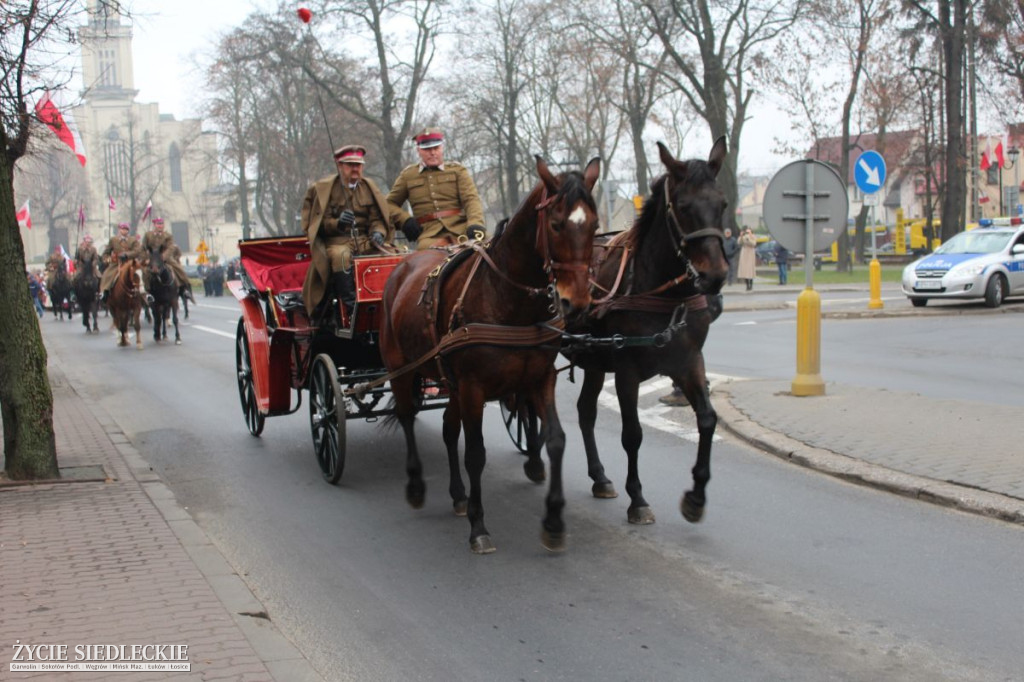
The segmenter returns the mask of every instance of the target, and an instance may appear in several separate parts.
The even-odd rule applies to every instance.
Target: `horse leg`
[[[695,523],[702,520],[706,499],[705,490],[710,478],[710,462],[712,443],[717,424],[717,414],[711,405],[704,367],[703,358],[699,357],[694,369],[680,381],[676,379],[683,390],[695,414],[699,436],[696,461],[692,471],[694,485],[693,489],[685,493],[680,503],[681,513],[686,520]]]
[[[523,466],[525,474],[529,480],[535,483],[543,483],[546,479],[545,465],[540,455],[542,442],[538,425],[538,415],[531,402],[527,400],[525,405],[516,408],[526,413],[527,427],[526,433],[527,453],[527,459]]]
[[[482,393],[476,388],[463,384],[459,385],[457,393],[453,400],[458,399],[465,435],[465,465],[469,479],[470,487],[467,509],[467,516],[471,525],[470,540],[471,551],[476,554],[486,554],[496,550],[484,523],[484,512],[482,502],[482,475],[486,462],[486,454],[482,432],[482,425],[484,401]]]
[[[143,343],[141,333],[140,311],[136,309],[133,313],[132,323],[134,328],[137,341],[136,343],[136,347],[139,351],[143,349]]]
[[[546,512],[542,524],[541,541],[545,549],[554,552],[564,551],[566,547],[566,532],[562,514],[565,504],[563,485],[562,466],[565,443],[565,433],[560,423],[555,404],[555,373],[552,367],[543,383],[533,394],[532,401],[536,413],[541,416],[543,423],[542,431],[550,464],[550,476],[549,489],[546,498]]]
[[[467,516],[467,499],[465,487],[461,475],[461,469],[458,448],[459,437],[461,432],[461,414],[458,408],[458,401],[453,398],[449,402],[444,412],[443,419],[443,437],[446,447],[448,458],[450,478],[449,491],[453,504],[455,516]]]
[[[391,385],[392,391],[395,401],[395,414],[403,430],[407,447],[406,470],[408,478],[406,488],[406,500],[413,509],[421,509],[424,505],[426,492],[426,488],[422,473],[422,462],[419,456],[414,433],[415,407],[412,397],[414,388],[414,377],[408,374],[392,380]]]
[[[616,374],[616,390],[622,418],[621,442],[627,456],[627,472],[626,489],[631,501],[627,511],[627,521],[632,524],[646,525],[655,523],[655,517],[642,493],[642,486],[638,471],[638,455],[643,436],[637,409],[639,380],[633,373],[621,371]]]
[[[175,345],[181,345],[181,339],[180,335],[178,315],[177,307],[178,306],[174,305],[171,310],[172,318],[173,325],[175,333]]]
[[[613,484],[607,477],[599,455],[594,432],[596,422],[598,397],[603,388],[605,373],[594,370],[584,371],[584,380],[577,403],[578,419],[585,447],[588,465],[588,474],[593,481],[592,490],[593,497],[608,499],[612,499],[618,496]]]

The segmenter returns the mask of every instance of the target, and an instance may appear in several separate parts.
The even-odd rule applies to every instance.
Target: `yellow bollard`
[[[811,286],[807,286],[798,297],[797,304],[797,373],[792,382],[791,391],[794,396],[813,396],[824,395],[825,391],[824,383],[820,373],[820,337],[821,303],[820,295]]]
[[[881,309],[885,307],[880,295],[881,285],[881,268],[877,257],[872,259],[869,265],[869,277],[870,297],[868,305],[868,309]]]

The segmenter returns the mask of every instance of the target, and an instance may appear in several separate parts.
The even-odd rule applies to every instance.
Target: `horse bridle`
[[[673,229],[673,247],[677,256],[683,263],[688,275],[693,281],[695,285],[699,284],[701,276],[685,252],[688,242],[708,237],[717,237],[724,247],[724,235],[721,229],[713,227],[702,228],[691,233],[685,233],[677,216],[672,201],[671,174],[666,174],[665,179],[665,207],[669,218],[669,222]]]

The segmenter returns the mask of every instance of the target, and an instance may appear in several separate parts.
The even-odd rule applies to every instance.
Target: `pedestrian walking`
[[[788,264],[790,253],[780,242],[776,241],[774,252],[775,262],[778,269],[778,285],[786,285],[788,281]]]
[[[723,241],[723,251],[728,263],[727,285],[733,285],[736,279],[738,260],[739,244],[731,229],[726,228],[724,232],[725,237]]]
[[[756,275],[756,251],[757,239],[750,228],[746,227],[739,239],[740,252],[737,273],[739,279],[745,280],[747,292],[753,289],[753,281]]]

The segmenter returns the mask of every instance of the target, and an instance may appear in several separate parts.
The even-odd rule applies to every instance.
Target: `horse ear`
[[[683,164],[677,160],[663,143],[659,141],[657,144],[659,151],[659,155],[662,162],[669,171],[679,168]]]
[[[537,166],[538,175],[545,185],[549,193],[553,194],[557,193],[560,185],[557,179],[552,174],[543,158],[539,155],[535,155]]]
[[[584,171],[584,181],[588,191],[592,190],[600,174],[600,157],[595,157],[589,161]]]
[[[709,155],[708,164],[716,177],[724,163],[725,157],[727,153],[726,137],[723,135],[716,140]]]

